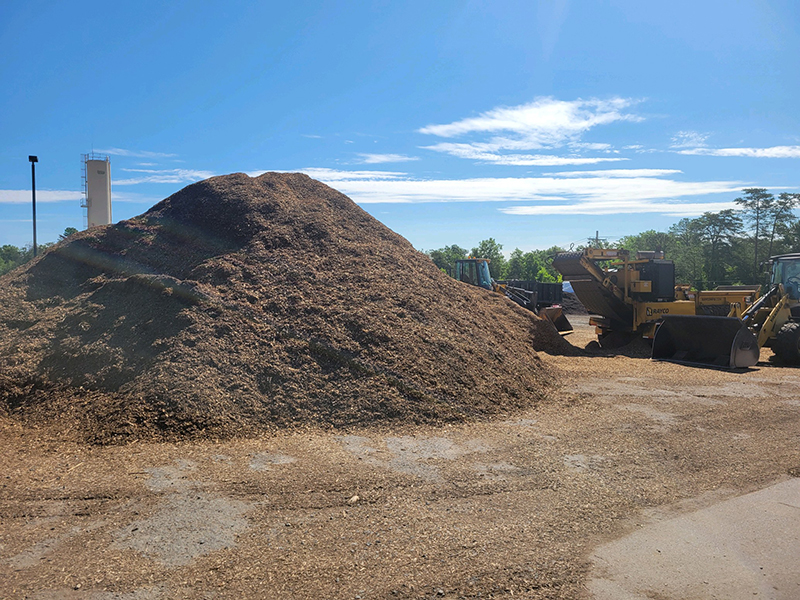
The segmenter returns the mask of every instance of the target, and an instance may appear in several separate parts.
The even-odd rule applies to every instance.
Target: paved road
[[[692,598],[733,600],[754,599],[794,600],[800,597],[800,479],[793,478],[759,491],[728,500],[694,512],[648,525],[630,535],[601,547],[594,552],[595,576],[588,585],[596,600],[684,600]]]

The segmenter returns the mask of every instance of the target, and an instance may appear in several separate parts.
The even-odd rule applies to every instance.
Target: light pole
[[[36,198],[35,175],[35,165],[38,161],[38,157],[33,155],[29,155],[29,160],[31,164],[32,174],[32,198],[33,220],[33,256],[37,257],[37,246],[36,223]]]

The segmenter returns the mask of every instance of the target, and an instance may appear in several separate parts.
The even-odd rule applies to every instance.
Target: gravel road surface
[[[535,408],[465,425],[292,430],[260,438],[96,446],[61,440],[48,429],[27,429],[7,419],[0,422],[0,598],[134,600],[237,598],[678,598],[689,589],[697,598],[795,598],[800,578],[794,565],[757,552],[752,564],[745,560],[748,535],[757,546],[767,531],[780,557],[797,550],[797,529],[782,526],[797,515],[800,463],[800,370],[763,365],[737,374],[620,356],[542,356],[560,374],[561,386]],[[761,493],[786,504],[762,519]],[[592,335],[584,324],[568,340],[582,348]],[[752,577],[719,578],[720,573],[740,573],[745,563]]]

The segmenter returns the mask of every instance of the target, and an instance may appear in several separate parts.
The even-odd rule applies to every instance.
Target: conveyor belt
[[[558,253],[553,262],[553,266],[562,274],[563,280],[570,282],[577,297],[589,313],[605,317],[626,327],[630,327],[633,321],[632,308],[613,294],[612,290],[603,285],[603,272],[598,267],[588,268],[586,262],[582,261],[584,254],[580,252]]]

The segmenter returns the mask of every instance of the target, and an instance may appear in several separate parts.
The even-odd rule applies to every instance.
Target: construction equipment
[[[560,304],[562,297],[562,284],[521,280],[497,281],[490,276],[489,265],[490,259],[482,258],[469,258],[455,261],[455,278],[466,283],[480,287],[504,295],[519,305],[532,311],[540,317],[551,321],[559,333],[570,333],[573,329]]]
[[[621,346],[638,338],[653,339],[657,324],[667,315],[709,315],[726,316],[733,310],[738,315],[756,298],[761,286],[730,286],[709,291],[693,292],[688,285],[675,285],[674,263],[664,258],[663,252],[648,251],[638,252],[632,259],[629,251],[623,249],[587,248],[581,251],[560,253],[554,258],[553,265],[571,285],[576,295],[590,314],[590,324],[595,326],[599,343],[605,347]]]
[[[751,367],[758,362],[761,347],[769,347],[783,364],[800,365],[800,254],[788,254],[771,257],[768,262],[770,269],[769,290],[738,316],[710,318],[703,316],[675,318],[666,316],[658,329],[653,344],[652,359],[729,368]]]

